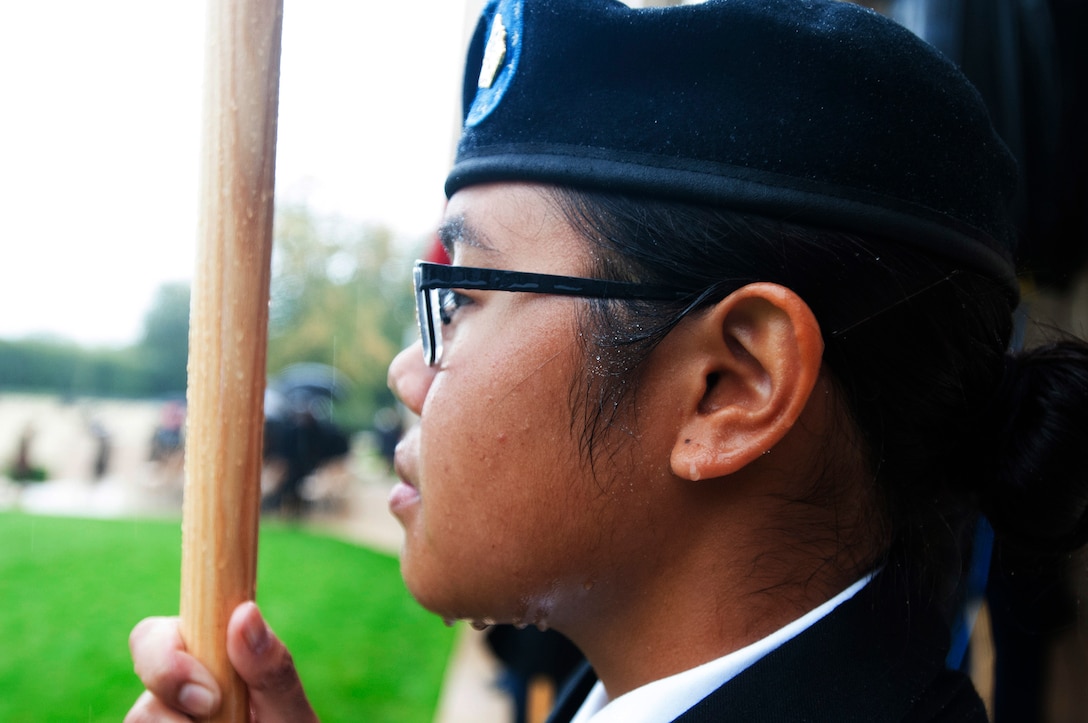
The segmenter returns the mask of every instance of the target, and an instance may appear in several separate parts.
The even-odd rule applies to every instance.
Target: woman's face
[[[401,566],[408,588],[424,606],[444,616],[494,622],[553,622],[572,607],[584,609],[595,593],[613,589],[616,580],[631,580],[626,568],[637,555],[648,519],[647,500],[630,474],[662,477],[666,470],[654,468],[652,439],[625,445],[608,456],[608,468],[595,479],[579,450],[580,416],[570,412],[586,368],[576,322],[584,299],[496,291],[465,291],[446,331],[442,358],[435,368],[425,366],[418,343],[402,352],[390,367],[390,384],[399,397],[421,419],[396,448],[396,470],[402,481],[391,495],[390,506],[407,531]],[[567,275],[585,275],[588,266],[584,243],[539,188],[519,183],[465,188],[449,200],[443,232],[455,264]]]

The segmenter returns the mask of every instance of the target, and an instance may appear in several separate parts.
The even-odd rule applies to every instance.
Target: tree
[[[142,336],[138,346],[138,352],[142,363],[146,369],[148,388],[155,393],[183,392],[186,388],[187,378],[188,338],[190,302],[190,289],[187,283],[177,282],[162,285],[157,291],[151,307],[145,317]]]
[[[413,322],[414,307],[410,279],[410,259],[399,252],[387,229],[361,226],[332,219],[317,219],[306,207],[297,205],[278,208],[274,232],[269,353],[269,371],[271,375],[291,364],[301,362],[319,362],[335,367],[351,382],[350,396],[337,404],[334,411],[337,420],[350,429],[369,427],[377,410],[394,402],[386,384],[386,370]]]

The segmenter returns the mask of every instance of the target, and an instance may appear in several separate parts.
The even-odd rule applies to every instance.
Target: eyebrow
[[[492,246],[488,244],[485,235],[466,221],[463,215],[458,215],[446,219],[439,227],[437,231],[438,237],[448,254],[452,257],[455,245],[460,244],[486,250],[493,250]]]

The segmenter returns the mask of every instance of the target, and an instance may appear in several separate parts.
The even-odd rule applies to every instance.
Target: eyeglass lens
[[[416,295],[417,309],[417,314],[420,330],[424,360],[430,366],[435,365],[441,357],[442,349],[442,311],[440,297],[440,288],[430,290],[419,290]]]
[[[425,363],[432,367],[437,361],[439,351],[440,337],[436,337],[436,329],[433,317],[434,298],[431,292],[421,289],[422,272],[418,265],[413,271],[413,279],[415,288],[417,320],[419,325],[422,349]]]

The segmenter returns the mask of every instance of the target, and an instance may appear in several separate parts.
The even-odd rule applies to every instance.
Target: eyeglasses
[[[503,291],[570,296],[588,298],[660,301],[673,301],[690,299],[694,292],[668,287],[606,280],[439,264],[417,261],[413,273],[418,320],[420,328],[424,359],[428,366],[437,365],[442,353],[441,326],[451,322],[452,289]]]

